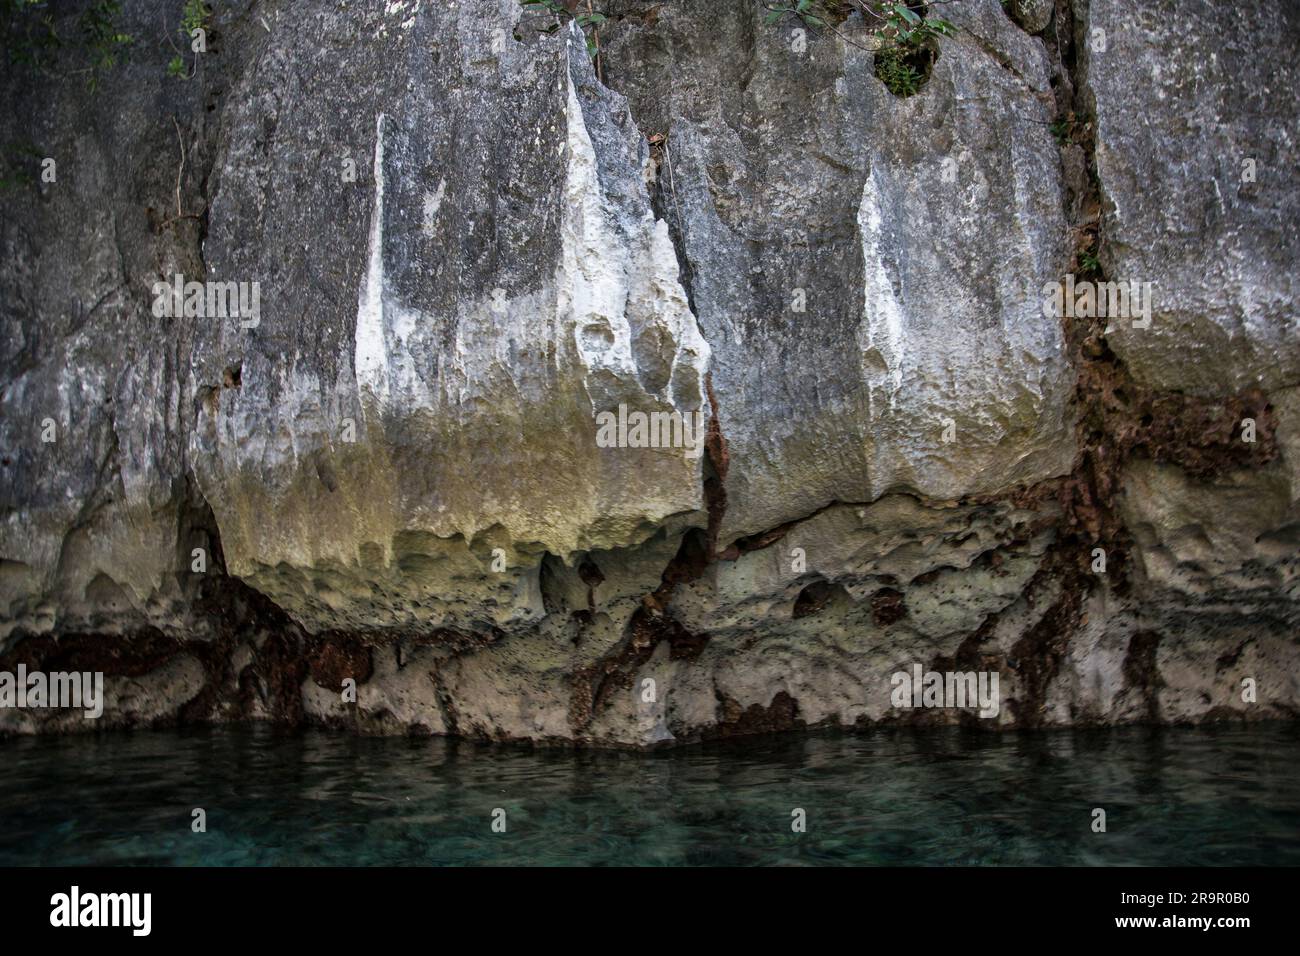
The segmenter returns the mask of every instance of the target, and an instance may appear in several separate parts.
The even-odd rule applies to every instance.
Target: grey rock
[[[700,11],[664,6],[652,32],[631,29],[608,40],[608,80],[627,94],[643,127],[667,135],[665,212],[677,225],[695,310],[713,351],[711,370],[721,428],[732,454],[720,546],[836,502],[867,502],[893,490],[944,498],[990,492],[1068,472],[1074,453],[1068,397],[1073,386],[1057,320],[1043,315],[1039,288],[1067,265],[1060,162],[1047,128],[1047,62],[1040,46],[1016,30],[991,1],[953,6],[951,17],[971,30],[945,43],[923,94],[901,101],[874,76],[872,54],[833,35],[808,40],[797,27],[761,28],[761,10],[738,5]],[[868,32],[855,15],[841,30],[849,40],[865,46]],[[739,54],[718,58],[717,44]]]
[[[686,303],[666,225],[652,216],[642,176],[648,149],[617,96],[599,91],[581,40],[563,34],[526,46],[510,38],[509,3],[490,15],[470,5],[434,14],[329,12],[309,31],[287,16],[273,30],[266,56],[244,81],[225,123],[205,258],[213,275],[261,280],[265,291],[257,329],[210,325],[195,375],[215,378],[217,365],[239,365],[243,384],[202,405],[191,448],[198,482],[217,515],[229,567],[313,629],[461,624],[485,615],[499,625],[538,617],[536,574],[542,555],[637,544],[668,518],[702,508],[699,449],[604,449],[596,446],[597,415],[620,408],[704,418],[703,376],[710,354]],[[301,62],[327,63],[329,39],[354,29],[362,33],[343,70],[323,68],[310,86],[296,87],[291,78]],[[366,170],[356,184],[341,180],[344,155]],[[490,571],[495,548],[507,555],[508,573]],[[314,108],[323,98],[334,105],[326,118]],[[465,613],[450,608],[464,591]]]
[[[1223,5],[1205,0],[1135,4],[1119,0],[1091,0],[1080,58],[1096,123],[1096,168],[1104,203],[1103,265],[1112,280],[1152,283],[1154,309],[1150,328],[1135,328],[1131,320],[1112,320],[1107,341],[1140,381],[1159,387],[1216,396],[1257,386],[1269,390],[1300,384],[1300,336],[1294,266],[1300,255],[1300,183],[1295,116],[1300,109],[1300,78],[1293,53],[1300,41],[1300,7],[1261,0]]]
[[[192,80],[166,76],[167,45],[146,43],[92,95],[80,80],[3,75],[4,143],[23,133],[59,162],[59,180],[0,192],[0,662],[69,651],[126,664],[109,678],[108,726],[187,719],[307,721],[359,731],[645,746],[804,726],[959,722],[959,709],[919,713],[894,705],[893,676],[917,666],[996,673],[1002,695],[989,727],[1276,717],[1300,708],[1296,658],[1300,356],[1293,322],[1295,73],[1280,51],[1296,37],[1294,11],[1263,6],[1076,4],[1079,35],[1106,28],[1108,51],[1088,50],[1074,79],[1041,37],[1045,4],[963,0],[942,11],[957,24],[916,96],[896,98],[874,74],[872,36],[856,14],[829,32],[763,26],[761,5],[622,3],[602,29],[599,79],[580,36],[509,0],[347,6],[280,0],[223,5]],[[1042,289],[1069,268],[1092,160],[1105,204],[1102,247],[1108,274],[1154,281],[1158,308],[1151,330],[1114,327],[1107,338],[1138,386],[1222,397],[1252,386],[1268,390],[1277,424],[1258,466],[1200,476],[1135,456],[1105,502],[1133,544],[1126,570],[1087,577],[1076,381],[1065,325],[1042,309]],[[175,278],[256,285],[257,315],[159,316],[154,284]],[[604,447],[597,416],[622,407],[696,422],[691,447]],[[1096,106],[1096,150],[1055,142],[1056,94],[1076,78]],[[0,712],[0,732],[80,729],[79,716]],[[176,11],[144,0],[126,12],[125,30],[150,38]],[[1247,146],[1259,160],[1256,183],[1225,186]],[[1259,680],[1258,703],[1241,699],[1244,679]]]
[[[1278,466],[1252,471],[1231,472],[1214,481],[1194,481],[1176,468],[1138,461],[1127,471],[1123,501],[1126,525],[1133,531],[1148,603],[1169,602],[1171,614],[1204,605],[1204,614],[1277,618],[1281,624],[1293,626],[1300,618],[1300,514],[1295,502],[1296,489],[1285,468]]]
[[[1008,15],[1025,31],[1032,34],[1040,33],[1045,30],[1051,21],[1053,10],[1053,0],[1010,0],[1005,5]]]

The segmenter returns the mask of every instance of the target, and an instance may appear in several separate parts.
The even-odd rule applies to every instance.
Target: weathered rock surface
[[[954,5],[952,17],[971,29],[944,45],[923,95],[899,100],[874,75],[873,54],[832,36],[809,40],[797,25],[757,26],[748,4],[720,5],[706,12],[673,4],[661,8],[652,31],[625,20],[608,39],[609,83],[627,92],[642,127],[666,135],[664,212],[677,227],[697,315],[713,350],[711,369],[721,427],[731,453],[720,544],[804,516],[834,501],[868,502],[891,490],[949,499],[1040,480],[1068,472],[1075,453],[1067,401],[1073,385],[1058,321],[1043,314],[1039,289],[1069,265],[1059,160],[1046,125],[1052,113],[1038,96],[1048,89],[1047,56],[990,3]],[[855,16],[841,28],[849,41],[868,42],[866,26]]]
[[[1300,349],[1293,292],[1296,228],[1294,11],[1268,4],[1042,4],[960,0],[920,93],[900,99],[876,77],[868,26],[857,13],[823,31],[763,23],[762,4],[610,3],[597,74],[580,34],[510,0],[361,5],[287,0],[222,8],[190,80],[167,76],[170,5],[139,2],[124,14],[133,55],[90,92],[77,75],[4,74],[5,138],[57,160],[58,176],[0,192],[0,665],[105,671],[104,717],[0,708],[0,731],[255,718],[394,732],[638,746],[809,726],[949,721],[1008,726],[1294,716],[1299,705]],[[1079,267],[1079,233],[1099,228],[1103,277],[1154,282],[1151,328],[1046,314],[1041,289]],[[998,674],[998,713],[894,707],[891,677],[914,667]],[[160,316],[154,286],[184,280],[258,284],[256,316]],[[607,447],[597,417],[621,408],[691,425],[670,447]],[[1067,111],[1096,116],[1088,134],[1059,144],[1050,126]]]
[[[285,26],[288,50],[273,39],[233,96],[222,133],[205,259],[212,274],[264,277],[263,321],[253,336],[227,325],[211,325],[209,378],[223,365],[240,367],[243,384],[202,404],[193,438],[195,473],[220,525],[228,568],[314,629],[525,623],[543,614],[536,580],[542,555],[639,544],[666,520],[702,509],[701,460],[673,448],[607,452],[594,442],[596,414],[620,407],[702,417],[708,349],[687,306],[666,225],[653,217],[642,178],[649,150],[618,98],[599,94],[580,41],[555,38],[540,49],[501,39],[503,22],[468,5],[440,16],[377,17],[342,69],[323,70],[309,87],[292,82],[297,63],[329,61],[331,39],[354,28],[350,12],[322,12],[316,29]],[[331,176],[340,144],[371,170],[364,187]],[[305,316],[317,331],[308,349],[299,347]],[[504,552],[506,568],[491,568],[495,548]],[[324,125],[316,104],[334,104]],[[342,236],[339,241],[302,242],[318,235]]]
[[[1293,55],[1300,41],[1300,6],[1284,3],[1215,3],[1210,0],[1181,0],[1177,3],[1135,4],[1120,0],[1089,0],[1090,38],[1079,51],[1086,98],[1096,118],[1096,166],[1105,212],[1103,258],[1109,278],[1153,284],[1154,316],[1149,330],[1118,319],[1107,339],[1138,380],[1159,388],[1218,395],[1257,386],[1269,391],[1300,382],[1300,334],[1295,267],[1300,257],[1300,137],[1295,120],[1300,110],[1300,70]]]

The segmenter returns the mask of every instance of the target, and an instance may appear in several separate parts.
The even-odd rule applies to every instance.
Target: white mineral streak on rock
[[[424,236],[431,238],[436,235],[436,216],[444,197],[447,183],[445,178],[441,178],[435,191],[431,193],[426,193],[423,209],[422,231]]]
[[[864,272],[864,295],[863,320],[859,327],[858,338],[869,383],[874,379],[870,372],[871,365],[883,364],[888,376],[891,406],[902,384],[903,373],[904,325],[903,305],[890,277],[889,268],[884,258],[885,241],[879,189],[874,169],[864,184],[862,198],[856,217],[862,246]]]
[[[567,167],[565,189],[566,203],[562,225],[563,247],[557,271],[557,310],[561,319],[572,323],[575,342],[589,385],[604,371],[619,380],[635,381],[638,365],[632,349],[632,316],[642,324],[662,326],[676,348],[671,365],[674,380],[684,364],[694,369],[697,379],[695,401],[683,413],[699,408],[703,396],[698,386],[708,366],[709,350],[686,303],[686,294],[678,279],[678,263],[665,222],[654,220],[647,208],[641,221],[616,228],[625,215],[610,207],[599,182],[596,154],[571,77],[567,88]],[[592,396],[594,413],[606,410],[597,396]],[[656,397],[672,401],[671,394]]]
[[[701,332],[696,318],[688,308],[685,290],[678,281],[678,262],[665,220],[657,220],[653,224],[650,236],[650,258],[653,268],[649,271],[650,283],[654,292],[657,311],[668,323],[673,340],[677,343],[670,394],[676,396],[677,378],[684,367],[692,368],[696,380],[694,384],[702,403],[704,398],[701,384],[707,372],[712,352]]]
[[[424,311],[390,300],[384,307],[387,362],[385,393],[388,399],[404,407],[417,408],[432,408],[434,401],[428,382],[414,364],[414,350],[422,347],[416,341],[422,330],[430,326]]]
[[[423,312],[388,298],[383,254],[384,234],[384,129],[386,117],[381,113],[377,116],[374,167],[375,195],[369,236],[367,270],[360,292],[355,337],[355,365],[359,390],[382,405],[395,404],[416,407],[432,407],[433,400],[427,383],[413,364],[412,344],[427,324]],[[425,231],[429,235],[429,223],[441,200],[445,179],[435,195],[428,197],[424,211]]]
[[[387,397],[386,360],[383,295],[384,291],[383,236],[384,154],[383,137],[384,113],[377,115],[374,166],[375,191],[368,245],[368,264],[359,299],[355,338],[355,365],[358,388],[364,393],[367,389],[374,398],[381,401]]]
[[[568,84],[566,113],[568,166],[566,174],[562,253],[557,274],[559,315],[572,317],[577,351],[590,375],[605,368],[619,378],[635,376],[635,362],[631,349],[631,331],[625,313],[628,291],[625,267],[630,257],[626,244],[610,225],[611,214],[605,209],[597,173],[595,153],[571,79]]]

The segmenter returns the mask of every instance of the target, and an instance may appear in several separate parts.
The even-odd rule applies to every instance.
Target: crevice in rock
[[[686,296],[688,308],[697,323],[701,336],[706,338],[703,327],[699,323],[699,313],[694,291],[694,271],[686,246],[684,217],[677,191],[678,173],[674,165],[670,130],[660,133],[649,133],[641,129],[650,145],[651,157],[656,169],[653,187],[650,193],[651,208],[656,219],[666,222],[678,265],[678,280]]]
[[[1107,318],[1075,318],[1063,313],[1060,321],[1078,376],[1074,401],[1080,413],[1076,431],[1078,454],[1071,476],[1061,485],[1060,502],[1064,512],[1063,537],[1057,545],[1072,551],[1079,566],[1087,566],[1093,547],[1105,548],[1109,569],[1124,571],[1131,541],[1114,505],[1128,461],[1140,457],[1177,465],[1195,477],[1209,477],[1227,469],[1265,464],[1278,456],[1273,411],[1262,391],[1254,390],[1215,400],[1150,389],[1137,383],[1105,341]],[[1067,216],[1076,242],[1071,267],[1079,279],[1108,280],[1098,254],[1103,246],[1100,187],[1097,175],[1095,122],[1086,116],[1077,46],[1087,35],[1087,4],[1058,0],[1047,51],[1056,58],[1057,128],[1066,131],[1070,140],[1062,144],[1062,160],[1069,171],[1069,152],[1078,148],[1086,163],[1081,175],[1067,176]],[[1237,440],[1237,429],[1245,416],[1257,421],[1257,441],[1251,445]],[[1089,574],[1079,581],[1089,590],[1099,582]],[[1121,593],[1128,583],[1125,574],[1115,575]],[[1083,22],[1075,22],[1076,8],[1082,13]]]
[[[1023,75],[1009,56],[1003,52],[991,41],[967,28],[963,28],[962,32],[973,40],[979,49],[1006,71],[1013,76],[1027,88],[1031,95],[1037,95],[1032,83]]]
[[[561,612],[564,608],[563,565],[562,560],[549,552],[543,555],[539,567],[539,587],[544,612],[547,616]]]
[[[773,528],[737,539],[730,545],[718,554],[718,560],[735,561],[743,554],[752,551],[762,550],[780,541],[797,525],[821,512],[817,511],[807,516],[783,523]]]
[[[461,722],[459,712],[452,697],[447,691],[442,679],[441,665],[430,671],[430,678],[434,686],[434,696],[442,714],[443,722],[447,735],[454,737],[461,735]]]
[[[589,556],[580,563],[578,570],[579,577],[587,587],[588,612],[594,612],[596,607],[595,596],[595,589],[604,582],[605,577],[595,562]]]
[[[814,615],[824,609],[838,596],[847,596],[847,591],[840,585],[824,580],[818,580],[810,583],[801,590],[793,605],[791,613],[792,620]]]
[[[576,735],[584,730],[616,690],[632,687],[633,673],[647,662],[660,642],[669,641],[671,659],[695,660],[703,650],[709,635],[694,635],[668,614],[666,608],[676,587],[701,576],[712,560],[706,533],[698,529],[690,529],[683,537],[677,553],[664,570],[659,587],[642,598],[642,604],[633,612],[622,641],[597,661],[576,671],[572,678],[568,720]]]
[[[873,622],[878,627],[886,627],[896,623],[906,617],[908,613],[903,592],[893,588],[886,587],[878,590],[870,598]]]
[[[874,74],[894,96],[904,99],[919,93],[929,81],[939,54],[939,46],[931,41],[912,47],[897,48],[888,47],[875,53],[873,58]]]
[[[717,401],[710,374],[705,375],[705,388],[712,412],[705,441],[703,492],[708,516],[707,530],[692,529],[686,532],[677,553],[662,574],[659,588],[644,597],[628,625],[626,636],[620,645],[593,664],[578,671],[573,678],[569,714],[570,723],[576,733],[588,725],[614,689],[631,687],[632,673],[645,663],[661,641],[669,640],[672,659],[694,660],[702,651],[709,636],[691,634],[665,611],[675,588],[680,584],[698,579],[717,558],[717,539],[726,508],[725,480],[729,464],[729,452],[721,428]]]
[[[727,495],[725,484],[730,462],[729,449],[721,427],[719,407],[711,376],[709,372],[705,377],[705,387],[711,413],[705,444],[705,462],[704,495],[708,518],[708,553],[710,562],[716,559],[718,537],[727,506]]]

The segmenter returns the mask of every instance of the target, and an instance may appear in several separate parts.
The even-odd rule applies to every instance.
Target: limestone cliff
[[[401,732],[634,746],[775,729],[963,719],[986,727],[1293,717],[1300,706],[1300,337],[1296,309],[1300,7],[1268,1],[957,0],[941,8],[956,30],[933,47],[922,88],[900,97],[877,75],[870,22],[852,8],[823,29],[768,14],[757,0],[606,0],[596,62],[576,24],[512,0],[228,3],[213,11],[205,47],[169,76],[181,3],[132,0],[121,11],[131,55],[90,87],[69,50],[43,71],[5,67],[0,144],[14,175],[0,197],[0,664],[104,670],[109,697],[101,726],[259,718]],[[998,673],[1003,705],[996,719],[891,707],[890,675],[915,665]],[[195,315],[158,286],[256,284],[256,314]],[[1133,314],[1094,317],[1086,308],[1045,308],[1046,288],[1133,283]],[[621,411],[676,425],[686,439],[648,448],[598,440],[600,421]],[[82,729],[81,717],[0,709],[0,730]]]

